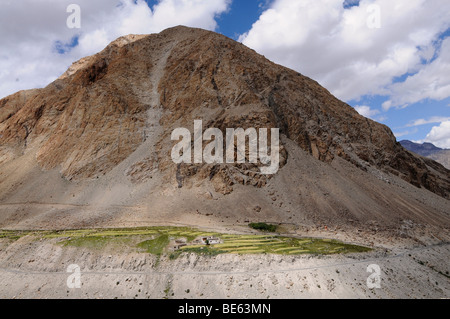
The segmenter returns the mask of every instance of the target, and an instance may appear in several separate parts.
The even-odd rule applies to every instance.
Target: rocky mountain
[[[145,36],[130,35],[116,40],[99,53],[76,62],[64,75],[43,89],[19,92],[0,100],[0,227],[31,228],[130,226],[151,224],[224,225],[243,225],[251,220],[293,224],[308,228],[324,225],[353,229],[398,229],[406,221],[447,230],[449,226],[450,171],[434,161],[406,151],[397,141],[388,127],[361,116],[350,106],[336,98],[318,83],[294,71],[271,62],[243,45],[216,33],[184,27],[176,27],[157,34]],[[224,134],[227,128],[279,128],[281,135],[280,170],[273,176],[261,175],[258,168],[262,164],[174,164],[170,156],[174,143],[170,135],[176,127],[193,129],[194,120],[203,120],[203,128],[219,128]]]
[[[443,149],[436,147],[434,144],[430,143],[426,143],[420,144],[412,142],[407,140],[400,141],[400,143],[404,148],[405,148],[410,151],[422,156],[427,157],[435,153],[443,150]]]
[[[422,156],[427,157],[436,161],[441,164],[448,169],[450,169],[450,150],[446,149],[441,149],[430,143],[426,143],[420,144],[416,143],[406,140],[399,142],[405,148],[410,151]]]

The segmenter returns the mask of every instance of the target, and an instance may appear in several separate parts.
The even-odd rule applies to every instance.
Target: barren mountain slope
[[[203,30],[178,27],[150,36],[129,36],[116,40],[100,53],[77,62],[62,77],[43,89],[17,93],[0,101],[0,226],[14,228],[43,228],[129,226],[152,224],[226,225],[243,224],[250,220],[271,221],[313,227],[326,225],[354,230],[362,227],[366,231],[384,230],[404,234],[406,228],[414,228],[414,236],[423,236],[430,227],[437,236],[447,236],[449,225],[450,171],[434,161],[415,156],[398,144],[389,128],[361,116],[352,108],[334,97],[316,82],[293,71],[275,64],[242,45],[223,36]],[[175,143],[169,139],[174,128],[185,127],[193,131],[193,122],[201,118],[205,129],[210,128],[280,128],[282,136],[281,169],[273,178],[259,174],[257,165],[177,165],[172,162],[170,152]]]

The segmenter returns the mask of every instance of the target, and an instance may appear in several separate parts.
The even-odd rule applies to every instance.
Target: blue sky
[[[217,19],[218,23],[218,28],[216,31],[225,35],[235,40],[238,40],[240,35],[250,30],[254,22],[256,22],[265,9],[269,8],[270,1],[266,0],[249,0],[247,1],[233,1],[228,12],[223,14]]]
[[[275,62],[284,65],[316,80],[338,97],[357,109],[361,114],[389,126],[400,140],[406,139],[431,142],[443,148],[450,148],[450,0],[220,0],[42,0],[38,2],[31,0],[6,1],[0,12],[0,39],[3,45],[0,49],[0,97],[25,89],[45,86],[59,76],[76,60],[99,51],[117,37],[131,33],[143,34],[159,32],[168,27],[181,24],[215,31],[241,42]],[[81,10],[81,28],[69,29],[65,23],[68,17],[67,6],[73,3],[78,4]]]

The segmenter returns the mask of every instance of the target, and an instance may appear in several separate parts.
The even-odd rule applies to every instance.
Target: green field
[[[311,254],[320,255],[356,253],[370,251],[369,248],[349,244],[329,239],[307,238],[298,238],[264,235],[236,235],[205,232],[196,229],[169,227],[150,227],[148,228],[71,230],[59,231],[10,231],[0,230],[0,239],[16,240],[24,236],[33,236],[39,239],[57,240],[57,243],[64,246],[81,247],[92,249],[112,249],[117,248],[134,250],[159,256],[165,253],[170,253],[170,258],[176,258],[184,253],[195,253],[205,255],[232,254],[269,254],[292,255]],[[170,240],[183,238],[190,242],[201,236],[215,236],[220,238],[224,243],[210,246],[202,245],[188,245],[177,251],[170,251],[169,246]]]

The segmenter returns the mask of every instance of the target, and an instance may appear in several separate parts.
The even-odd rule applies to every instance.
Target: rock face
[[[420,144],[416,143],[406,140],[400,142],[401,145],[408,150],[422,156],[427,157],[438,162],[448,169],[450,169],[450,150],[446,149],[441,149],[430,143],[426,143]]]
[[[19,161],[27,156],[34,159],[42,175],[56,170],[63,179],[66,194],[75,185],[87,185],[95,180],[104,180],[107,188],[113,188],[118,179],[135,187],[160,178],[150,189],[162,190],[172,186],[190,190],[207,189],[207,196],[223,195],[246,196],[235,191],[240,186],[265,190],[271,182],[285,186],[287,197],[303,196],[279,176],[286,174],[298,180],[313,173],[321,176],[314,182],[329,181],[330,176],[317,170],[337,169],[336,164],[385,182],[386,191],[382,197],[389,196],[391,179],[397,181],[403,180],[419,188],[425,189],[440,196],[440,207],[445,206],[450,196],[450,172],[438,163],[417,156],[405,150],[396,140],[389,128],[361,116],[352,108],[334,97],[316,82],[296,72],[273,63],[241,44],[218,34],[198,29],[179,27],[149,36],[129,36],[118,39],[98,54],[78,61],[60,78],[43,89],[19,92],[0,101],[0,171],[5,178],[0,184],[0,200],[7,202],[15,198],[12,194],[31,178],[27,172],[17,173]],[[224,132],[228,128],[279,128],[282,136],[280,172],[274,176],[260,175],[257,164],[215,165],[177,165],[172,162],[170,152],[175,143],[171,139],[171,133],[176,128],[186,127],[192,131],[194,120],[203,120],[204,128],[218,128]],[[311,195],[318,197],[308,205],[310,211],[356,211],[337,192],[331,194],[339,203],[333,202],[328,191],[322,191],[319,196],[315,190]],[[305,160],[315,167],[304,168],[294,165],[298,160],[290,157],[298,152],[308,155]],[[393,211],[405,208],[385,199],[379,199]],[[364,190],[356,186],[362,193],[373,191],[368,183]],[[448,224],[448,215],[442,215],[441,221]],[[424,211],[440,211],[425,205]],[[348,196],[353,191],[349,189],[343,192]],[[370,202],[364,210],[371,212]],[[302,212],[301,206],[290,208]],[[36,195],[35,200],[40,201],[42,196]]]

